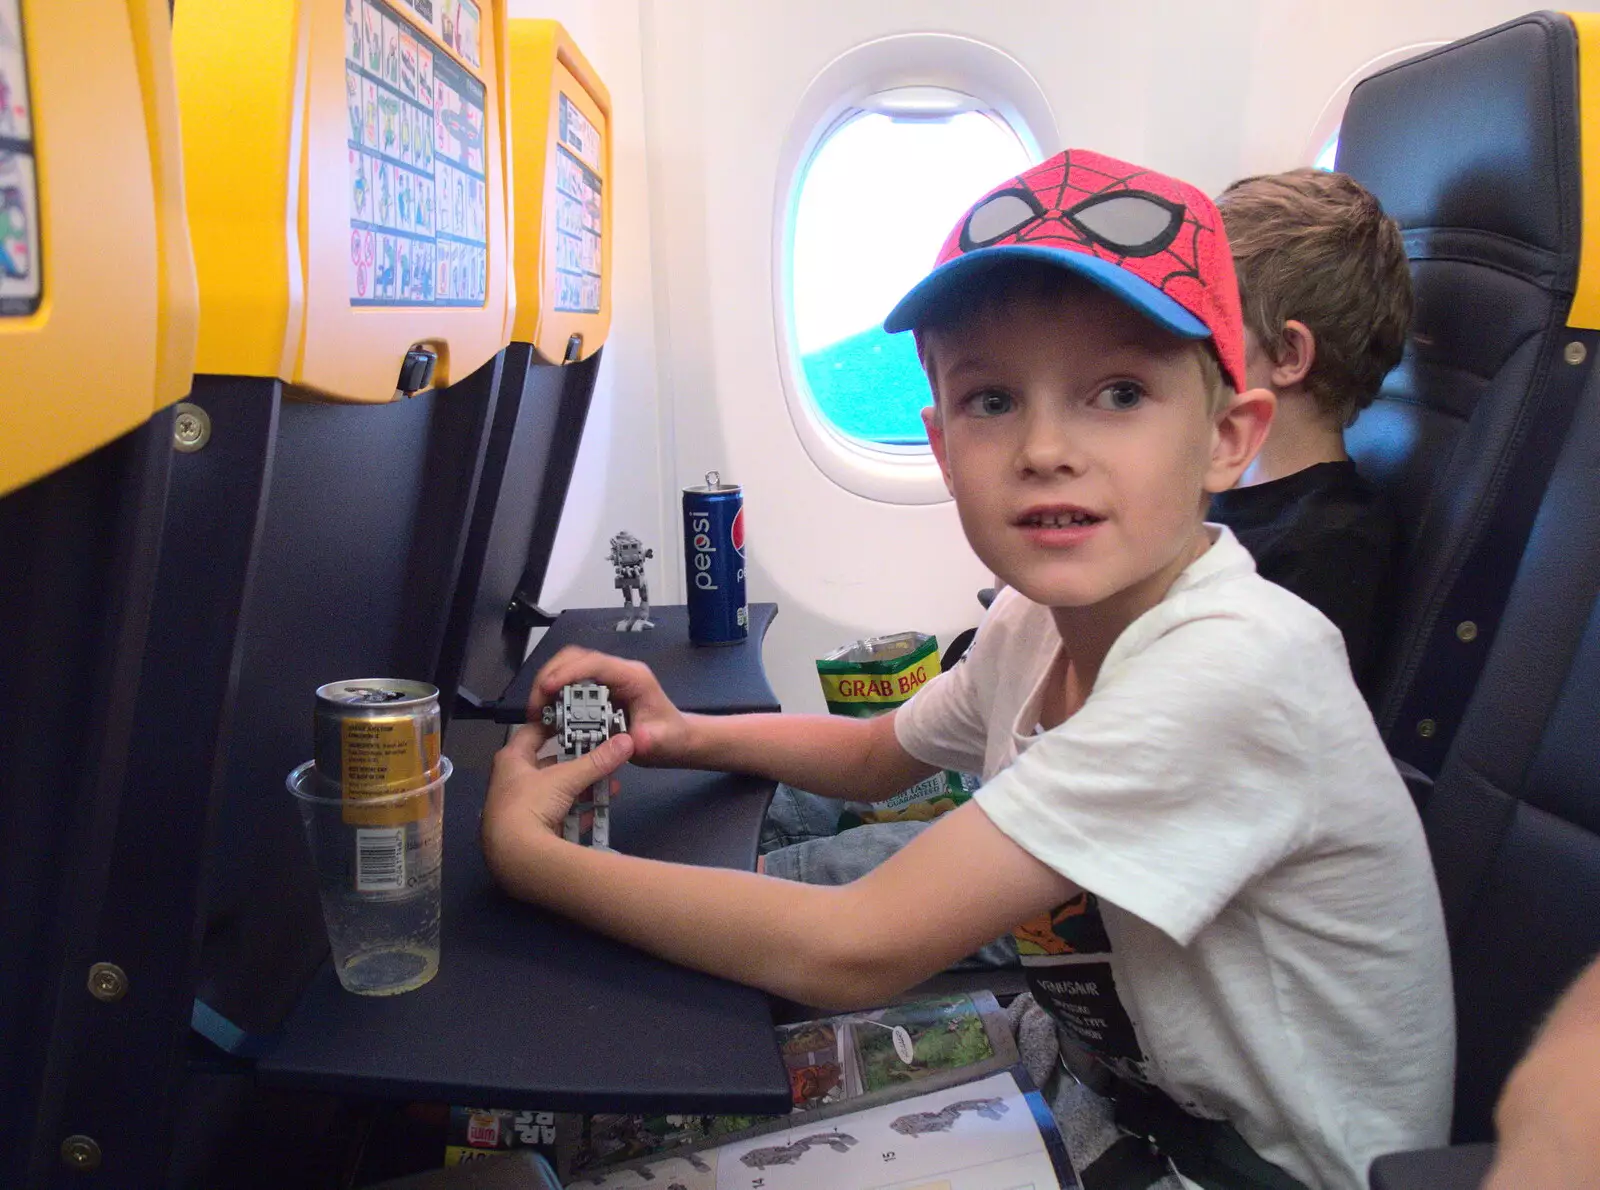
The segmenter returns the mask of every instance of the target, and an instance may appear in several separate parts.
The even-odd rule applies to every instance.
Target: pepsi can
[[[683,506],[687,576],[687,602],[690,642],[699,645],[724,645],[740,643],[748,637],[748,611],[746,600],[744,518],[741,486],[721,483],[718,472],[708,472],[705,485],[683,488]]]

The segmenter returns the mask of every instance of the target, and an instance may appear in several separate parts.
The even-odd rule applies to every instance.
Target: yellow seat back
[[[506,199],[505,99],[502,80],[505,27],[498,0],[260,0],[247,5],[194,3],[177,6],[175,43],[189,203],[202,303],[198,370],[209,374],[276,377],[328,400],[370,403],[392,400],[408,348],[422,344],[439,359],[431,388],[452,385],[492,358],[507,343],[514,302],[508,264],[511,232]]]
[[[44,476],[120,436],[187,393],[193,372],[197,299],[184,204],[166,0],[81,0],[65,5],[0,0],[0,496]]]
[[[548,20],[510,20],[509,59],[516,84],[510,95],[514,151],[513,200],[519,235],[514,263],[520,301],[511,338],[533,345],[548,362],[572,362],[592,356],[605,341],[611,317],[611,102],[609,92],[560,23]]]

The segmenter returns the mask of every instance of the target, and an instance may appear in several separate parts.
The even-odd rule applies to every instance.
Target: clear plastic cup
[[[448,758],[441,758],[437,780],[406,792],[370,797],[346,797],[338,785],[318,778],[313,761],[298,766],[287,778],[287,786],[298,802],[316,873],[335,970],[344,989],[363,995],[393,995],[427,984],[437,971],[440,951],[440,912],[444,787],[453,769]]]

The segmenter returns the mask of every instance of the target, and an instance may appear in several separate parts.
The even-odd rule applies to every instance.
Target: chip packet
[[[815,662],[829,713],[863,718],[878,715],[904,704],[925,683],[942,672],[936,637],[924,633],[906,632],[859,640],[841,647]],[[836,828],[841,831],[870,822],[929,821],[969,800],[976,787],[976,778],[946,769],[883,801],[871,803],[845,802]]]
[[[548,1162],[564,1179],[581,1140],[583,1117],[576,1114],[455,1106],[450,1111],[443,1165],[450,1167],[514,1150],[531,1150]]]

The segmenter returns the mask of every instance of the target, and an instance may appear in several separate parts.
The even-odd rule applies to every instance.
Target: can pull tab
[[[720,471],[713,470],[707,472],[705,478],[706,486],[711,487],[717,487],[721,485]]]

